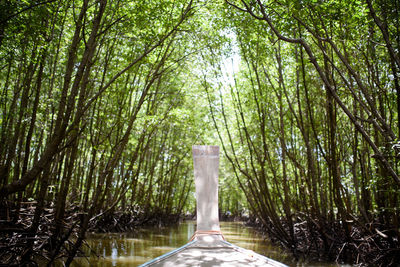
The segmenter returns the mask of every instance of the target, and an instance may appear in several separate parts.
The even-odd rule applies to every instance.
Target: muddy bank
[[[55,210],[53,204],[48,205],[43,211],[39,221],[39,226],[36,232],[32,232],[32,224],[37,202],[22,202],[17,221],[12,221],[16,211],[16,206],[10,204],[6,207],[2,206],[3,213],[0,222],[0,266],[37,266],[37,261],[44,262],[51,262],[60,257],[68,257],[73,249],[73,245],[79,234],[82,214],[78,212],[79,208],[75,206],[70,206],[66,211],[64,219],[62,222],[63,228],[62,234],[58,238],[54,238],[54,226]],[[109,232],[131,232],[138,228],[145,226],[163,226],[178,223],[184,216],[173,214],[165,214],[158,212],[132,212],[112,211],[114,212],[101,213],[90,220],[88,232],[106,233]],[[77,255],[83,254],[78,249]]]
[[[93,220],[91,220],[89,229],[88,231],[97,233],[118,232],[128,232],[133,231],[139,227],[148,226],[165,226],[178,223],[178,222],[183,220],[184,216],[177,214],[167,214],[159,212],[143,213],[132,213],[120,211],[116,211],[102,216],[97,217]]]
[[[400,244],[397,232],[392,229],[388,229],[377,221],[373,222],[366,226],[356,222],[356,220],[352,221],[349,228],[349,232],[344,231],[342,223],[339,220],[332,223],[324,222],[317,222],[313,220],[304,220],[298,217],[294,225],[295,244],[285,244],[276,234],[275,228],[273,224],[264,224],[255,217],[251,217],[246,220],[246,225],[254,227],[274,243],[280,245],[290,252],[299,260],[306,260],[336,262],[343,264],[354,264],[358,266],[400,266]],[[283,224],[288,232],[287,224],[283,221]]]

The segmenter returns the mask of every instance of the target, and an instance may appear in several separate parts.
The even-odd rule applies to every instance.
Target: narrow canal
[[[111,266],[126,267],[137,266],[187,243],[191,237],[195,230],[195,221],[188,221],[176,226],[144,228],[133,233],[95,234],[88,235],[87,243],[97,256],[92,255],[88,258],[76,258],[76,263],[71,266],[90,266],[107,267]],[[245,226],[240,222],[220,222],[222,232],[227,241],[244,248],[252,250],[258,253],[292,266],[339,266],[335,264],[311,263],[296,263],[290,254],[286,254],[280,249],[264,241],[263,237],[253,229]],[[90,254],[88,246],[84,246],[83,250],[86,254]]]

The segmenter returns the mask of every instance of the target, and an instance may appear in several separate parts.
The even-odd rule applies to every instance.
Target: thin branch
[[[29,10],[34,8],[38,6],[48,4],[56,1],[58,0],[50,0],[48,1],[42,2],[31,5],[25,8],[24,8],[16,13],[13,14],[9,16],[5,19],[1,21],[0,20],[0,24],[4,24],[11,19],[16,16],[17,16],[22,13]]]

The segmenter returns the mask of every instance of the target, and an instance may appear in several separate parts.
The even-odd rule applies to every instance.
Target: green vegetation
[[[183,0],[139,1],[103,0],[17,1],[5,0],[0,3],[0,179],[1,260],[6,264],[26,264],[38,257],[45,257],[50,264],[61,255],[68,256],[67,265],[72,262],[90,227],[122,213],[133,219],[126,221],[134,225],[174,220],[184,213],[193,213],[194,205],[191,148],[192,144],[217,144],[221,146],[220,193],[220,212],[255,217],[271,238],[291,250],[296,257],[307,255],[349,262],[367,262],[387,266],[400,261],[399,155],[400,151],[400,2],[388,0],[339,1]]]

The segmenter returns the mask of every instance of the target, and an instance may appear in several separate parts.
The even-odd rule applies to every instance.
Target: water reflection
[[[186,244],[195,231],[195,226],[194,222],[186,222],[177,226],[154,228],[143,228],[136,232],[130,233],[93,234],[88,235],[86,242],[89,245],[82,248],[86,255],[92,255],[88,258],[76,258],[75,262],[71,266],[97,266],[101,267],[116,266],[136,266],[141,264],[183,245]],[[90,253],[90,249],[95,253]]]
[[[88,246],[82,248],[86,255],[92,255],[87,258],[84,257],[76,258],[76,262],[71,266],[91,266],[106,267],[113,266],[130,267],[139,265],[161,255],[166,253],[187,243],[195,231],[195,222],[189,221],[176,226],[158,228],[145,228],[133,233],[105,234],[93,234],[89,235],[86,241],[91,248],[92,254]],[[221,230],[228,242],[244,248],[249,249],[261,254],[292,266],[338,266],[333,264],[327,264],[295,263],[291,256],[285,253],[280,249],[266,242],[261,235],[251,228],[243,226],[241,222],[221,222]]]

